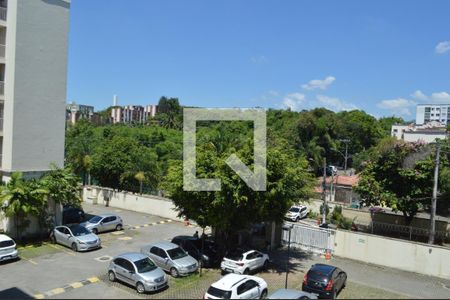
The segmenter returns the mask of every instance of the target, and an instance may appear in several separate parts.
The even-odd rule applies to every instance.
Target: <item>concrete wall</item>
[[[133,193],[124,191],[118,192],[111,189],[93,186],[83,187],[83,201],[93,204],[104,205],[110,204],[108,206],[139,212],[146,213],[170,219],[182,221],[182,219],[177,217],[177,213],[173,202],[169,199],[157,196],[133,194]]]
[[[337,230],[334,236],[334,255],[341,257],[352,259],[383,266],[449,279],[450,279],[450,249],[437,246],[433,246],[400,240],[347,231]]]
[[[49,164],[53,162],[60,166],[64,165],[64,157],[65,111],[69,17],[70,2],[66,0],[8,0],[6,51],[5,102],[3,152],[2,168],[6,176],[12,171],[34,172],[38,173],[49,169]]]

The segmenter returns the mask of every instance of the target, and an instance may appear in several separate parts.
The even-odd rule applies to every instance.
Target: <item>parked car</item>
[[[303,300],[314,299],[318,299],[318,297],[314,294],[296,290],[290,289],[281,289],[277,290],[268,297],[267,299],[299,299]]]
[[[85,214],[82,208],[65,205],[63,208],[63,214],[62,212],[63,218],[63,225],[68,224],[79,223],[83,222],[85,215]]]
[[[255,271],[262,269],[267,269],[269,262],[269,256],[266,254],[255,250],[251,250],[241,249],[237,249],[233,250],[226,254],[221,264],[221,268],[223,273],[227,273],[248,274]]]
[[[52,242],[56,243],[72,248],[73,251],[86,251],[99,248],[101,247],[101,241],[98,236],[94,234],[84,227],[77,224],[65,226],[58,226],[54,228],[51,232],[50,237]]]
[[[345,287],[347,278],[347,274],[340,269],[334,266],[322,264],[314,264],[310,269],[305,275],[303,281],[302,290],[308,292],[316,294],[321,298],[330,298],[335,299],[338,293]]]
[[[108,270],[108,277],[111,282],[118,280],[135,287],[138,293],[140,294],[151,291],[157,291],[166,288],[168,285],[168,278],[162,269],[156,266],[156,265],[150,258],[143,254],[139,253],[130,253],[132,252],[118,255],[110,262]]]
[[[12,239],[8,236],[4,234],[0,234],[0,261],[4,261],[16,259],[18,258],[18,253],[16,244],[13,239]]]
[[[115,230],[119,231],[123,229],[123,221],[121,217],[117,215],[113,214],[100,214],[102,215],[97,215],[93,217],[86,222],[82,223],[81,225],[85,227],[91,231],[95,234],[102,232]]]
[[[171,242],[178,245],[190,255],[198,261],[202,263],[204,267],[212,267],[216,266],[220,263],[221,259],[218,247],[218,245],[212,241],[204,239],[202,248],[202,241],[200,238],[189,236],[175,236]]]
[[[197,271],[198,267],[198,262],[191,256],[186,253],[182,248],[177,245],[173,243],[167,242],[159,242],[161,243],[152,244],[141,248],[141,253],[146,255],[152,259],[157,266],[170,273],[174,277],[183,276],[188,275]]]
[[[264,279],[254,276],[234,274],[228,274],[210,286],[204,296],[205,299],[264,299],[267,295],[268,291],[267,290],[268,286]]]
[[[307,207],[302,205],[298,206],[292,206],[287,213],[286,212],[285,218],[292,221],[297,222],[301,219],[305,218],[308,215],[309,211]]]
[[[372,206],[369,208],[369,212],[373,214],[374,213],[384,213],[386,212],[384,208],[377,206]]]

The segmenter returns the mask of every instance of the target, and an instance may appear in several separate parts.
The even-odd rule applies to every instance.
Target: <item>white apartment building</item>
[[[112,107],[111,111],[111,115],[112,123],[116,124],[117,123],[124,123],[128,124],[133,123],[144,123],[150,119],[150,118],[155,116],[157,112],[157,105],[148,105],[144,107],[139,105],[128,105],[123,107],[117,106]]]
[[[422,125],[434,121],[438,122],[444,125],[450,124],[450,104],[419,104],[416,108],[416,125]]]
[[[65,112],[69,20],[70,0],[0,0],[0,129],[1,177],[7,181],[13,171],[23,172],[25,177],[37,177],[49,169],[51,162],[63,167],[64,159]]]

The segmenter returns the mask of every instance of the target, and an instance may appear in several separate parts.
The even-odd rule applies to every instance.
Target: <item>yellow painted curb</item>
[[[38,299],[43,299],[46,297],[42,294],[37,294],[33,296],[35,297],[33,298]]]
[[[86,279],[92,283],[98,282],[99,280],[99,278],[97,277],[93,277]]]
[[[74,288],[74,289],[82,287],[84,285],[80,282],[75,282],[69,285]]]

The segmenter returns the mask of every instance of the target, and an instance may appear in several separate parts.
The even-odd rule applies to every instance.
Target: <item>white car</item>
[[[4,261],[16,259],[18,258],[18,253],[16,244],[13,239],[12,239],[6,235],[2,234],[0,234],[0,261]]]
[[[227,273],[248,274],[251,272],[262,269],[267,269],[269,262],[269,257],[267,254],[254,250],[247,250],[237,249],[228,253],[224,258],[221,263],[221,268],[223,273]]]
[[[262,299],[266,298],[268,292],[267,288],[267,284],[264,279],[255,276],[232,274],[228,274],[210,286],[204,296],[204,299]]]
[[[292,221],[297,222],[301,219],[306,217],[308,215],[309,211],[307,207],[302,205],[298,205],[300,206],[292,206],[287,213],[286,212],[285,218]]]

